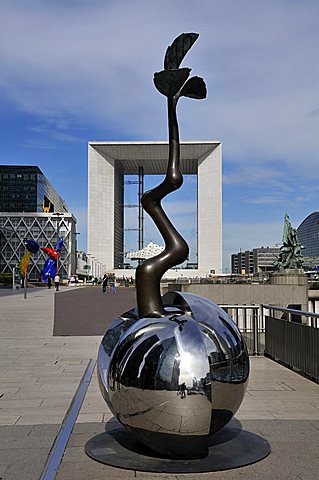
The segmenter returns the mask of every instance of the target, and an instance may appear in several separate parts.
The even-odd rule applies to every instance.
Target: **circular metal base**
[[[246,466],[259,461],[266,457],[271,451],[270,444],[262,437],[250,432],[241,429],[240,422],[233,420],[219,432],[209,438],[208,454],[205,458],[189,460],[178,460],[164,457],[140,443],[122,426],[118,423],[110,423],[107,427],[108,431],[92,438],[86,443],[85,450],[88,456],[101,463],[114,467],[141,471],[165,473],[194,473],[218,471]]]

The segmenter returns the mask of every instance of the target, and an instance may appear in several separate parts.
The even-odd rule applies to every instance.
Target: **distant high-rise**
[[[64,201],[54,188],[46,177],[42,172],[38,166],[16,166],[0,165],[0,212],[42,212],[46,213],[57,212],[69,212],[68,208]]]
[[[304,258],[304,266],[313,267],[319,265],[319,211],[315,211],[307,216],[299,226],[297,229],[297,234],[299,242],[303,245],[304,249],[302,251]]]

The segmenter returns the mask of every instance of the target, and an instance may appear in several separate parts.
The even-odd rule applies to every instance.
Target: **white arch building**
[[[119,276],[118,266],[123,263],[124,175],[137,175],[141,166],[145,175],[166,173],[168,157],[168,142],[89,142],[88,147],[88,252],[100,261],[105,266],[107,271],[115,271]],[[185,276],[205,276],[213,272],[220,273],[222,266],[222,144],[217,141],[192,141],[181,143],[181,169],[183,174],[196,174],[198,178],[197,202],[198,214],[198,269],[192,270],[169,271],[166,277],[180,276],[183,271]],[[124,274],[128,273],[126,269]]]

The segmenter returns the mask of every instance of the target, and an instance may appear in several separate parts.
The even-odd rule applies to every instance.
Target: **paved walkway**
[[[56,435],[90,358],[95,358],[101,337],[53,337],[53,306],[54,295],[64,295],[63,291],[55,294],[54,290],[40,289],[30,290],[26,301],[21,294],[0,296],[0,480],[37,480],[40,476]],[[124,478],[177,478],[242,479],[318,480],[319,473],[319,386],[267,359],[261,357],[251,359],[252,371],[247,395],[236,417],[245,429],[262,435],[271,443],[272,453],[264,460],[253,465],[234,470],[205,474],[179,475],[151,474],[107,467],[88,458],[83,449],[86,441],[94,435],[105,431],[105,422],[113,418],[100,394],[95,373],[90,385],[57,475],[57,480],[92,480]]]
[[[136,292],[134,287],[117,288],[117,294],[112,294],[110,288],[108,288],[108,293],[102,294],[102,288],[99,284],[98,286],[85,286],[78,288],[73,287],[66,290],[62,290],[60,294],[55,296],[55,310],[54,329],[53,334],[57,336],[87,336],[103,336],[113,319],[134,307],[136,303]]]

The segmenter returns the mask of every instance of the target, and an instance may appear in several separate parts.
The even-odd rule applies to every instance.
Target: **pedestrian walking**
[[[186,385],[184,381],[180,386],[181,398],[185,398],[186,396]]]
[[[47,281],[47,285],[48,289],[50,289],[52,285],[52,280],[50,274],[48,274]]]
[[[108,284],[108,276],[105,274],[104,274],[102,282],[102,289],[103,293],[108,293],[108,288],[107,290]]]
[[[110,282],[111,290],[112,294],[116,294],[117,293],[116,278],[114,273],[112,273],[110,277]]]
[[[60,276],[57,274],[59,273],[57,273],[54,279],[55,287],[56,291],[59,291],[60,281]]]

